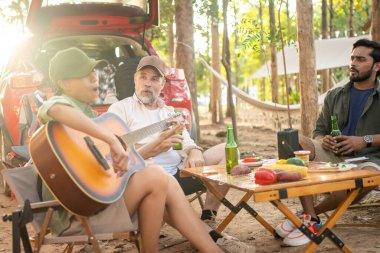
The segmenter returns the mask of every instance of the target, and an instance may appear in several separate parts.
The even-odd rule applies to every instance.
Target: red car
[[[54,1],[32,0],[27,20],[27,25],[33,36],[17,48],[2,72],[0,83],[1,112],[3,117],[1,127],[2,147],[1,152],[3,161],[12,159],[11,146],[27,144],[28,136],[24,132],[33,125],[35,112],[40,102],[54,93],[54,87],[48,77],[48,69],[49,61],[57,51],[74,46],[81,49],[94,59],[107,59],[110,64],[109,73],[100,73],[105,75],[104,80],[100,77],[100,86],[105,88],[105,96],[107,88],[116,89],[116,95],[119,100],[132,95],[134,90],[133,74],[141,57],[148,55],[156,55],[156,52],[145,36],[145,30],[159,23],[159,7],[158,0],[135,1],[127,0],[78,0],[74,1],[68,0]],[[191,102],[189,89],[182,70],[167,67],[166,72],[166,83],[161,95],[167,104],[176,107],[183,115],[186,121],[186,125],[192,134],[195,133],[192,122]],[[109,104],[99,103],[93,107],[101,113],[107,110]]]

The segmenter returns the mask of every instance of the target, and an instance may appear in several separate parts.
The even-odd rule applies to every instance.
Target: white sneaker
[[[277,225],[277,227],[275,228],[276,234],[283,238],[284,238],[293,231],[296,227],[289,219],[285,219],[281,224]],[[299,211],[297,211],[296,214],[297,217],[301,219],[303,219],[303,212]]]
[[[310,242],[310,239],[298,229],[295,229],[284,238],[283,243],[288,246],[300,246],[306,244]],[[314,221],[311,221],[311,216],[309,215],[304,215],[303,223],[307,226],[312,233],[317,233],[322,226],[322,222],[318,223]]]
[[[296,227],[295,226],[289,219],[285,219],[281,224],[277,225],[277,228],[276,226],[275,230],[277,234],[277,235],[283,238],[284,238],[294,230],[295,230]]]
[[[223,234],[223,237],[217,240],[216,244],[225,252],[228,253],[253,253],[255,252],[255,248],[254,246],[250,246],[240,241],[236,238]]]

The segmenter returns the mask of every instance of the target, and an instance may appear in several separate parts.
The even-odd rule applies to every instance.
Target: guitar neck
[[[141,140],[153,134],[164,130],[168,128],[169,126],[167,119],[166,119],[145,127],[136,130],[128,133],[122,136],[120,136],[127,144],[128,145],[132,145]]]

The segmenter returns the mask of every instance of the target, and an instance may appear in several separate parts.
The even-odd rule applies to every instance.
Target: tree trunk
[[[191,95],[192,103],[192,107],[195,118],[197,134],[196,141],[198,141],[200,136],[199,125],[198,103],[197,100],[197,88],[195,68],[194,40],[193,7],[191,0],[176,0],[175,6],[176,14],[176,35],[177,39],[176,56],[176,67],[184,69],[186,79],[189,85]]]
[[[271,73],[272,95],[272,102],[278,103],[278,91],[279,83],[277,67],[277,59],[276,38],[276,31],[274,1],[275,0],[269,0],[269,4],[270,24],[270,35],[271,39],[270,43],[271,63]]]
[[[287,33],[290,34],[291,26],[290,19],[289,4],[289,0],[287,0],[286,3],[286,8],[287,24]]]
[[[379,42],[380,42],[380,4],[380,0],[372,0],[372,18],[370,34],[372,40]]]
[[[223,0],[223,21],[224,25],[223,38],[222,62],[225,68],[225,69],[227,76],[227,83],[228,81],[227,90],[227,100],[229,104],[230,108],[231,115],[234,134],[236,142],[238,142],[238,139],[236,122],[235,107],[233,102],[232,93],[231,72],[230,59],[230,55],[229,42],[227,24],[227,13],[228,1],[230,0]]]
[[[299,78],[301,93],[301,133],[310,137],[315,126],[318,110],[316,84],[316,64],[313,29],[313,10],[312,1],[308,0],[297,0],[296,4],[297,22],[297,31],[299,47]]]
[[[353,21],[354,17],[353,4],[353,0],[350,0],[349,3],[349,37],[353,37],[354,35]]]
[[[334,38],[335,37],[334,34],[334,29],[333,25],[334,11],[333,0],[330,0],[329,9],[330,19],[329,26],[329,30],[330,38]]]
[[[259,0],[259,13],[260,31],[260,57],[262,64],[266,64],[266,60],[264,46],[264,34],[263,21],[262,4],[262,0]],[[261,100],[264,101],[265,101],[266,95],[266,89],[265,78],[261,78]]]
[[[211,75],[211,92],[210,96],[212,120],[212,123],[218,123],[222,124],[224,120],[223,121],[223,116],[221,96],[221,83],[219,79],[215,75]],[[220,50],[219,43],[218,18],[213,16],[212,20],[211,29],[212,51],[212,55],[211,64],[213,69],[219,73],[220,73]],[[217,11],[218,9],[217,3],[215,0]]]
[[[327,0],[322,0],[322,39],[327,39],[328,37],[327,17]],[[327,69],[321,71],[322,87],[322,93],[326,92],[330,87],[329,72],[329,70]]]
[[[370,19],[370,9],[369,0],[365,0],[366,6],[365,11],[368,18]]]
[[[284,87],[285,91],[284,96],[284,101],[288,102],[289,96],[288,97],[290,90],[290,86],[286,87],[286,81],[289,85],[291,81],[291,77],[290,79],[289,76],[286,76],[284,79]],[[287,0],[286,3],[286,8],[287,26],[287,34],[290,35],[291,29],[290,19],[289,4],[289,0]],[[285,90],[288,89],[287,91]]]
[[[172,22],[171,21],[168,25],[168,52],[169,62],[169,66],[173,67],[174,65],[174,26]]]
[[[238,50],[236,50],[239,46],[239,38],[237,33],[238,33],[237,29],[235,29],[234,32],[235,33],[234,40],[234,49],[235,47],[234,53],[234,58],[235,76],[235,81],[234,83],[238,88],[239,84],[239,66],[238,57],[235,53]],[[233,2],[234,6],[234,19],[235,27],[238,27],[237,14],[236,2],[235,1]]]

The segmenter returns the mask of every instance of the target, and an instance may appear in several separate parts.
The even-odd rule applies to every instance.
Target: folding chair
[[[206,190],[202,190],[198,191],[191,195],[188,199],[188,200],[190,203],[197,199],[199,203],[202,210],[203,210],[204,206],[204,201],[202,197],[203,194],[206,193]]]
[[[90,243],[96,253],[101,253],[98,240],[125,239],[135,243],[136,247],[140,252],[140,246],[138,238],[138,234],[134,231],[130,231],[125,233],[115,233],[93,234],[87,217],[80,217],[87,235],[55,236],[49,234],[49,225],[54,209],[61,206],[57,200],[42,202],[37,191],[37,175],[33,166],[27,166],[14,169],[2,169],[3,178],[4,178],[13,192],[17,202],[20,206],[10,214],[3,217],[3,221],[12,221],[12,235],[13,253],[17,253],[21,252],[20,238],[22,242],[25,253],[38,253],[43,245],[52,244],[67,244],[64,252],[72,252],[74,245]],[[34,231],[34,235],[30,239],[25,225],[31,222]]]

